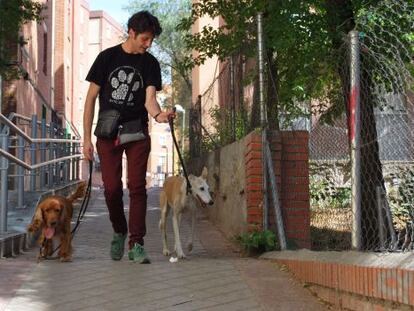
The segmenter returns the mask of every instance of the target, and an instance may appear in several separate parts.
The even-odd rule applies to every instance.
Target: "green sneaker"
[[[111,242],[111,247],[110,254],[112,259],[117,261],[121,260],[124,254],[124,246],[127,235],[128,234],[114,233],[113,238]]]
[[[133,247],[129,250],[128,254],[129,260],[143,264],[151,263],[150,262],[150,260],[144,249],[140,244],[136,243],[135,243]]]

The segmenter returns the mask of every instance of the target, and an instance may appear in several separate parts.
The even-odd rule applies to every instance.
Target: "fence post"
[[[43,163],[46,161],[46,143],[44,142],[42,142],[40,146],[40,162]],[[40,187],[42,188],[44,187],[46,183],[45,179],[46,171],[46,167],[41,167],[40,170]],[[41,121],[41,138],[46,138],[46,120],[43,118]]]
[[[76,163],[76,159],[75,158],[71,160],[71,179],[72,181],[76,180],[76,172],[75,167]],[[72,155],[76,154],[76,146],[75,142],[71,142],[73,143],[70,143],[70,147],[71,153]],[[76,137],[74,136],[72,136],[72,140],[76,139]]]
[[[53,175],[54,177],[53,168],[54,168],[53,164],[49,164],[51,165],[48,165],[48,181],[47,181],[49,189],[53,187]],[[52,160],[53,158],[53,143],[49,143],[48,146],[48,160]],[[50,122],[49,127],[49,138],[54,138],[53,133],[54,129],[53,122]]]
[[[37,116],[35,113],[33,116],[32,114],[31,127],[31,137],[33,138],[37,138]],[[30,189],[31,191],[35,191],[36,185],[36,174],[35,170],[31,170],[30,173],[31,178],[30,179]],[[36,163],[36,143],[32,143],[30,148],[31,154],[31,165],[37,164]]]
[[[230,57],[230,93],[231,101],[231,124],[232,138],[232,142],[236,141],[236,119],[235,98],[235,71],[234,60],[234,56],[233,53]]]
[[[80,166],[81,160],[80,158],[76,158],[76,178],[74,179],[79,180],[80,178]],[[81,147],[80,143],[75,143],[75,153],[80,153],[80,147]]]
[[[62,183],[64,184],[67,182],[68,178],[68,170],[67,172],[68,161],[62,161]],[[62,146],[62,152],[61,156],[67,156],[68,154],[68,145],[66,142],[61,144]],[[66,132],[64,132],[62,138],[67,139],[68,136]]]
[[[7,231],[7,215],[8,205],[7,207],[8,199],[8,161],[6,157],[0,157],[0,174],[1,178],[0,185],[0,233]],[[8,134],[0,134],[0,145],[3,150],[7,152],[8,150]]]
[[[18,165],[17,168],[17,184],[18,200],[17,207],[19,208],[23,208],[24,200],[24,178],[25,170],[22,166]],[[18,139],[17,155],[20,160],[24,161],[25,159],[25,155],[24,150],[25,146],[25,142],[22,136],[19,136]]]
[[[267,120],[267,116],[265,104],[264,91],[264,52],[263,33],[262,18],[262,14],[260,11],[257,16],[257,34],[258,56],[259,78],[259,94],[260,110],[262,133],[262,174],[263,208],[263,230],[267,230],[269,222],[268,219],[268,207],[267,184],[267,171],[265,151],[265,147],[267,143],[266,130]]]
[[[360,68],[359,31],[351,31],[350,34],[350,85],[349,108],[350,111],[349,116],[350,120],[349,124],[351,147],[351,166],[352,194],[352,199],[351,203],[353,215],[352,244],[352,247],[360,251],[362,246],[361,235],[361,176],[360,178],[361,156],[360,144],[361,138],[361,125],[360,88]]]

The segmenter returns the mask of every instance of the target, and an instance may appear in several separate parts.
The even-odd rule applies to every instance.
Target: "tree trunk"
[[[267,79],[267,105],[268,121],[268,125],[270,130],[279,130],[280,126],[279,125],[279,99],[278,95],[279,89],[279,84],[277,63],[277,59],[274,58],[274,49],[267,49],[266,52],[268,62]]]
[[[373,82],[369,74],[367,57],[361,54],[361,84],[360,86],[361,124],[361,220],[362,250],[368,250],[377,249],[380,245],[379,240],[378,213],[376,195],[378,188],[385,190],[381,164],[379,156],[379,148],[377,140],[376,123],[374,112],[375,103],[371,91],[373,88]],[[326,0],[327,16],[328,25],[334,51],[341,56],[337,58],[339,62],[337,66],[341,81],[344,95],[345,110],[348,118],[350,114],[348,103],[349,95],[349,69],[344,70],[340,68],[344,66],[340,61],[347,59],[346,52],[342,47],[343,43],[343,38],[355,27],[353,6],[351,0]],[[388,239],[387,234],[384,238]]]

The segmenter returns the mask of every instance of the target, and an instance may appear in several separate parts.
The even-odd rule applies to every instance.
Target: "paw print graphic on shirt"
[[[117,75],[113,76],[111,79],[111,85],[113,89],[112,94],[111,94],[113,99],[119,101],[124,101],[130,87],[134,75],[133,71],[128,74],[122,69],[120,70],[119,70]],[[134,99],[132,92],[133,92],[139,89],[140,85],[139,81],[135,81],[132,87],[132,91],[129,96],[128,101],[129,102],[130,102]]]

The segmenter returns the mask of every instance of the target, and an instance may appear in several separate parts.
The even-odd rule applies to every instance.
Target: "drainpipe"
[[[55,108],[54,104],[55,86],[55,57],[54,53],[55,39],[55,30],[56,6],[55,1],[51,1],[50,5],[51,5],[52,10],[51,19],[52,24],[51,29],[51,47],[50,45],[51,55],[50,59],[51,61],[51,72],[50,77],[51,75],[50,96],[50,105],[53,109]]]
[[[72,13],[71,11],[72,17],[72,28],[71,45],[71,49],[72,53],[71,58],[71,70],[72,74],[71,89],[71,101],[70,105],[71,107],[71,111],[70,122],[73,123],[74,115],[74,102],[75,104],[74,97],[74,85],[75,81],[74,72],[74,63],[75,65],[74,58],[75,58],[74,53],[75,53],[74,49],[75,43],[74,45],[75,31],[74,32],[75,24],[75,18],[74,20],[75,12],[75,1],[72,1]]]

